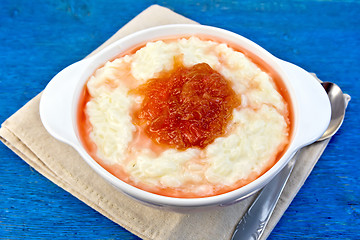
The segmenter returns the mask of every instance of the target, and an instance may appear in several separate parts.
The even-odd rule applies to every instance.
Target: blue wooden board
[[[272,233],[269,239],[360,239],[360,163],[359,132],[360,44],[360,2],[353,0],[342,1],[310,0],[285,1],[276,0],[272,1],[192,0],[185,1],[165,0],[160,1],[140,0],[136,1],[64,0],[60,1],[42,0],[37,1],[15,0],[0,0],[0,122],[2,122],[19,108],[41,91],[55,74],[68,65],[84,57],[106,40],[133,17],[152,4],[160,4],[203,24],[224,28],[240,34],[254,41],[278,57],[296,64],[318,75],[322,80],[335,82],[352,97],[343,126],[331,142],[303,187]],[[31,168],[4,145],[0,143],[0,239],[139,239],[115,224],[58,187]]]

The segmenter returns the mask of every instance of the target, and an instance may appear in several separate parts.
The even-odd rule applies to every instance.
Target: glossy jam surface
[[[200,63],[190,67],[186,67],[181,64],[177,64],[170,72],[163,73],[160,77],[150,80],[146,83],[138,87],[135,92],[144,97],[141,108],[135,112],[134,116],[135,124],[144,127],[146,135],[156,143],[179,149],[186,149],[192,147],[204,148],[218,137],[224,134],[227,124],[231,118],[233,109],[240,104],[239,98],[231,87],[231,83],[224,78],[221,74],[214,70],[207,63]]]

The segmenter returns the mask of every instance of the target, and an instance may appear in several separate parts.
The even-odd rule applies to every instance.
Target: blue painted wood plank
[[[224,28],[243,35],[259,44],[277,56],[301,66],[309,71],[316,72],[321,79],[338,83],[352,98],[343,127],[333,139],[307,181],[271,235],[269,239],[360,239],[358,227],[360,223],[360,173],[359,122],[360,54],[360,2],[355,0],[339,1],[318,1],[312,0],[284,1],[276,0],[272,1],[190,0],[186,1],[164,0],[155,1],[147,0],[132,1],[68,0],[42,0],[35,2],[20,0],[0,0],[0,123],[43,89],[51,78],[61,69],[85,56],[107,39],[121,27],[148,6],[155,3],[162,5],[203,24]],[[11,151],[1,144],[0,149],[0,239],[139,239],[118,226],[55,185],[32,169]]]

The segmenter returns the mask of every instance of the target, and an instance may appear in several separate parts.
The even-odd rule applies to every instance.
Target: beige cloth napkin
[[[3,123],[0,132],[0,139],[11,149],[30,165],[47,178],[102,214],[131,232],[144,239],[192,239],[196,240],[201,239],[229,239],[236,224],[255,198],[251,197],[234,205],[197,213],[184,214],[165,211],[145,206],[117,191],[94,172],[80,157],[75,150],[69,146],[58,141],[48,134],[40,120],[38,108],[41,94],[39,94]],[[325,148],[328,141],[314,144],[301,151],[296,166],[266,229],[263,239],[267,238],[301,187]],[[157,5],[153,5],[144,11],[123,27],[113,36],[96,50],[92,54],[100,50],[112,42],[133,32],[153,26],[176,23],[184,23],[195,24],[195,22],[175,13],[168,9]]]

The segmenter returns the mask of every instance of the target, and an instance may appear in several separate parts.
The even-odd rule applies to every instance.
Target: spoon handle
[[[233,234],[231,240],[256,240],[260,239],[274,209],[291,173],[296,161],[298,154],[296,154],[289,162],[262,190],[256,199],[242,218],[239,222],[235,229]]]

